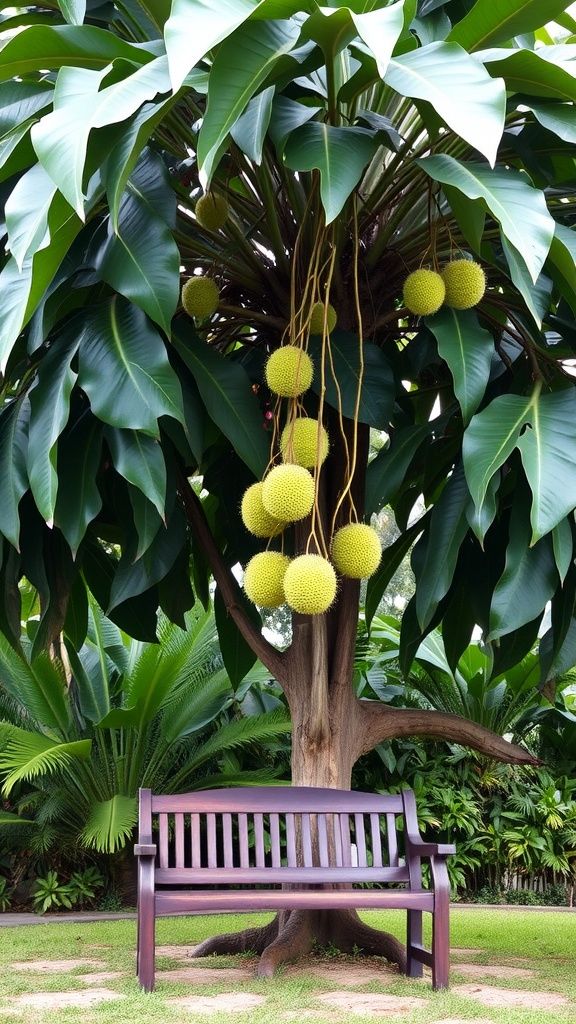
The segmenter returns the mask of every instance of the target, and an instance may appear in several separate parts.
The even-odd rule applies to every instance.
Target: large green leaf
[[[434,42],[390,61],[385,82],[402,95],[426,100],[453,131],[486,157],[493,166],[504,127],[506,94],[503,82],[492,78],[481,64],[472,58],[459,46],[453,43]]]
[[[308,106],[282,95],[277,95],[274,100],[272,116],[269,130],[269,134],[279,154],[283,152],[284,145],[287,139],[297,128],[311,120],[322,108],[318,106]]]
[[[186,330],[179,328],[173,339],[176,348],[195,378],[203,402],[210,416],[230,442],[239,456],[259,480],[264,475],[269,459],[269,441],[262,429],[262,417],[256,397],[253,393],[250,380],[241,366],[227,359],[198,339],[190,329]]]
[[[358,335],[336,329],[330,336],[330,357],[326,359],[325,374],[325,400],[335,409],[341,409],[344,416],[353,420],[356,408],[360,378],[362,374],[358,421],[379,429],[387,430],[391,418],[395,394],[394,380],[390,364],[381,350],[370,342],[363,342],[361,354]],[[308,351],[316,365],[312,389],[319,392],[322,385],[321,362],[321,338],[311,337]]]
[[[19,548],[20,522],[18,508],[21,499],[28,487],[27,459],[28,431],[30,408],[29,397],[25,394],[22,398],[5,407],[0,415],[0,478],[2,482],[2,499],[0,503],[0,531],[15,548]]]
[[[476,50],[482,47],[495,45],[532,31],[553,20],[566,9],[566,0],[477,0],[472,8],[452,29],[448,38],[459,43],[468,50]]]
[[[107,612],[128,600],[145,592],[165,578],[174,564],[181,551],[186,548],[186,525],[180,506],[176,505],[173,513],[165,527],[161,526],[151,544],[139,559],[134,559],[131,551],[126,551],[120,560],[111,590],[110,601]]]
[[[30,401],[31,409],[27,463],[30,485],[39,512],[49,525],[53,524],[58,484],[58,478],[56,469],[58,440],[68,420],[70,407],[70,396],[78,375],[70,366],[78,347],[78,340],[72,336],[67,338],[64,343],[52,347],[40,365],[36,382],[30,390]]]
[[[526,511],[525,500],[515,500],[511,516],[509,544],[507,548],[505,568],[494,589],[490,612],[490,632],[486,641],[491,641],[520,628],[542,613],[557,588],[558,578],[551,538],[546,536],[530,547],[530,524]],[[520,499],[525,496],[519,491]]]
[[[58,468],[59,490],[55,508],[55,523],[62,531],[75,556],[89,524],[98,514],[103,504],[97,482],[97,474],[100,464],[102,431],[103,427],[102,422],[87,414],[76,422],[73,428],[60,443],[58,455]]]
[[[555,223],[555,233],[551,246],[547,265],[547,269],[564,298],[569,304],[575,314],[576,312],[576,232],[563,224]]]
[[[107,427],[105,436],[110,448],[115,468],[120,475],[142,491],[156,507],[159,513],[163,518],[166,496],[166,467],[161,447],[156,440],[136,430],[120,429],[113,427]]]
[[[407,470],[418,448],[430,433],[428,427],[415,425],[406,427],[392,437],[389,447],[381,451],[368,465],[366,476],[366,513],[370,515],[392,501],[404,481]]]
[[[25,258],[32,255],[39,249],[44,247],[48,230],[48,217],[51,204],[57,187],[40,164],[36,164],[25,173],[18,181],[7,200],[5,207],[6,224],[8,232],[8,246],[21,272]]]
[[[64,25],[50,26],[40,24],[27,27],[7,42],[0,52],[0,80],[6,80],[40,72],[44,72],[48,69],[55,70],[63,66],[76,66],[97,69],[106,67],[117,58],[123,58],[138,65],[146,63],[154,58],[154,54],[144,46],[133,44],[106,30],[90,26],[70,26]]]
[[[532,492],[531,522],[532,526],[531,545],[551,530],[576,507],[576,467],[571,456],[571,446],[576,440],[576,394],[572,388],[561,392],[541,395],[537,391],[531,396],[505,395],[496,399],[481,412],[475,415],[464,435],[463,454],[468,484],[476,506],[480,510],[485,502],[489,482],[517,446],[520,450],[523,464]]]
[[[441,600],[445,597],[450,587],[461,545],[468,529],[465,510],[469,495],[466,479],[460,466],[453,474],[446,485],[432,512],[429,531],[419,543],[415,552],[414,566],[417,584],[416,595],[416,611],[419,623],[423,631],[430,624]],[[416,552],[421,544],[424,557],[416,558]]]
[[[20,125],[26,123],[52,102],[54,88],[53,83],[46,81],[28,82],[18,81],[4,82],[0,91],[0,139]]]
[[[542,126],[556,134],[562,140],[573,145],[576,144],[576,112],[572,103],[537,103],[531,100],[530,108]]]
[[[115,289],[142,309],[169,335],[171,318],[178,304],[180,255],[172,234],[163,220],[140,195],[128,192],[121,201],[117,234],[111,234],[99,261],[98,270],[103,279]]]
[[[255,19],[287,19],[298,11],[311,5],[304,0],[260,0],[260,4],[254,0],[174,0],[170,16],[165,26],[165,40],[170,68],[170,75],[174,91],[178,90],[189,72],[199,61],[206,54],[229,36],[251,16]]]
[[[274,86],[270,86],[259,93],[251,99],[243,113],[231,128],[230,132],[234,141],[252,162],[258,165],[262,163],[262,154],[264,142],[272,114],[272,103],[275,92]]]
[[[557,47],[548,46],[533,50],[523,48],[519,49],[502,50],[495,48],[478,54],[478,59],[482,60],[490,74],[504,78],[508,91],[523,94],[523,98],[532,96],[574,101],[576,93],[576,70],[567,45]]]
[[[163,341],[141,310],[119,297],[113,297],[110,301],[84,314],[79,325],[79,353],[78,376],[79,383],[90,399],[92,410],[98,418],[115,427],[136,429],[158,437],[158,417],[165,415],[184,423],[181,389],[176,375],[169,363]],[[114,381],[113,387],[108,387],[105,381]]]
[[[41,119],[32,129],[31,134],[33,144],[39,159],[52,179],[80,217],[84,217],[84,201],[82,183],[88,140],[91,130],[118,123],[133,115],[143,103],[169,90],[167,59],[164,55],[137,69],[132,75],[112,85],[101,87],[109,69],[92,71],[85,68],[63,67],[59,75],[55,91],[54,110]]]
[[[468,423],[483,397],[489,379],[492,360],[494,355],[494,342],[491,334],[479,326],[476,314],[470,310],[462,311],[443,306],[440,311],[426,321],[426,325],[437,339],[439,353],[446,362],[452,374],[454,385],[454,391],[461,407],[464,424]]]
[[[59,5],[66,20],[69,24],[76,25],[80,25],[83,23],[86,11],[86,0],[59,0]]]
[[[328,225],[338,216],[360,179],[365,168],[374,155],[378,147],[374,132],[357,127],[338,128],[314,121],[303,125],[291,134],[285,145],[284,158],[288,167],[296,171],[310,171],[317,168],[320,172],[320,193]]]
[[[479,163],[460,162],[449,156],[443,154],[424,158],[418,161],[423,168],[433,179],[452,186],[471,200],[481,200],[500,225],[503,235],[518,252],[524,261],[534,283],[536,282],[549,251],[554,232],[554,222],[548,211],[544,194],[531,185],[526,174],[509,168],[499,168],[492,170]]]
[[[273,69],[280,56],[291,51],[299,35],[299,28],[295,21],[257,21],[241,26],[231,37],[221,44],[210,73],[207,107],[198,139],[198,158],[201,182],[207,187],[222,143],[234,124],[245,110],[249,101]]]
[[[237,690],[246,675],[252,668],[256,661],[256,654],[241,634],[239,628],[230,615],[221,596],[220,589],[216,588],[214,604],[215,617],[218,630],[218,637],[224,663],[233,689]],[[260,629],[262,624],[259,614],[253,604],[247,600],[243,592],[238,596],[238,601],[251,621]]]

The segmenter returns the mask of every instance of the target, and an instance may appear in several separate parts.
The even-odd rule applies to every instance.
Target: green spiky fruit
[[[315,490],[314,479],[308,470],[298,465],[286,463],[273,468],[263,482],[262,497],[264,508],[277,519],[292,522],[300,520],[310,513],[314,504]]]
[[[194,276],[184,284],[181,295],[182,305],[189,316],[200,319],[208,317],[215,313],[219,303],[219,292],[218,287],[213,279],[202,276]]]
[[[195,215],[199,225],[203,228],[214,232],[220,230],[223,226],[227,219],[229,214],[229,207],[226,198],[220,195],[209,192],[204,195],[197,201],[195,209]]]
[[[429,316],[436,312],[443,303],[445,295],[445,285],[441,275],[431,270],[422,268],[409,275],[404,284],[403,293],[404,305],[413,313],[419,316]]]
[[[301,614],[310,615],[324,613],[332,604],[336,596],[337,582],[336,576],[333,566],[322,556],[315,554],[307,554],[295,558],[287,568],[284,578],[284,592],[286,601],[293,610]]]
[[[265,369],[266,380],[271,391],[282,397],[291,398],[298,397],[310,387],[313,377],[313,364],[309,355],[298,347],[290,345],[286,345],[273,352],[267,361]]]
[[[241,506],[241,517],[246,528],[254,535],[261,538],[268,538],[275,537],[285,529],[286,523],[273,516],[265,509],[262,499],[263,482],[258,482],[248,487],[243,496]]]
[[[319,427],[318,420],[314,418],[299,417],[291,423],[287,424],[282,433],[280,443],[280,448],[284,461],[297,464],[309,469],[323,463],[327,457],[329,446],[328,434],[324,427],[320,425],[320,445],[318,445],[318,433]]]
[[[324,325],[324,304],[321,302],[316,302],[312,307],[310,323],[310,334],[322,334]],[[337,322],[337,315],[333,306],[328,303],[327,312],[327,329],[329,334],[333,331]]]
[[[243,585],[246,593],[250,600],[259,607],[268,608],[276,608],[285,603],[283,584],[285,574],[290,563],[289,557],[275,551],[267,551],[256,554],[248,563],[245,570]]]
[[[381,559],[381,546],[378,534],[370,525],[358,523],[351,523],[337,530],[334,536],[332,547],[332,559],[338,571],[344,576],[359,579],[371,576],[377,569]]]
[[[458,259],[447,264],[442,273],[442,277],[445,287],[445,296],[444,301],[447,306],[462,310],[471,308],[479,303],[483,296],[486,288],[486,280],[483,268],[477,262],[466,259]]]

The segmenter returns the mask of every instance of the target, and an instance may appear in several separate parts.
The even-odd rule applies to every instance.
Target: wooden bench
[[[137,971],[139,982],[146,991],[153,990],[155,969],[155,920],[158,916],[227,911],[297,909],[401,909],[407,911],[407,975],[421,977],[423,963],[431,967],[433,986],[437,989],[448,986],[449,964],[449,888],[446,859],[456,848],[423,841],[419,831],[414,794],[410,789],[398,795],[380,795],[329,789],[297,787],[261,787],[198,792],[176,795],[155,795],[148,789],[139,790],[139,839],[134,851],[138,859],[138,914]],[[422,938],[422,911],[432,914],[432,950],[424,949]],[[431,888],[423,888],[422,858],[429,860]],[[320,887],[336,883],[344,886],[335,890]],[[399,838],[405,855],[399,856]],[[255,888],[232,888],[236,886],[259,886]]]

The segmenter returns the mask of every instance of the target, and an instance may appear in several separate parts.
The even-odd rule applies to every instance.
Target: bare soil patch
[[[543,992],[507,989],[494,986],[473,984],[453,985],[451,991],[456,994],[471,998],[476,1000],[486,1007],[512,1007],[536,1009],[546,1009],[562,1006],[569,1004],[569,1000],[562,995],[549,992]]]
[[[97,972],[79,975],[76,977],[88,985],[99,985],[107,981],[127,976],[126,972],[116,971],[100,971],[102,972]]]
[[[108,1001],[125,998],[125,996],[104,988],[95,988],[81,991],[30,993],[13,997],[12,1001],[15,1006],[26,1007],[32,1007],[43,1010],[60,1009],[67,1007],[88,1007],[104,1001]]]
[[[386,985],[398,979],[398,972],[396,968],[388,967],[379,964],[373,967],[353,964],[331,963],[309,965],[304,961],[298,964],[291,965],[285,969],[284,976],[288,977],[305,973],[324,982],[336,983],[344,987],[362,986],[376,981]]]
[[[176,969],[156,971],[156,979],[173,983],[210,984],[228,982],[240,983],[252,979],[255,971],[251,968],[244,969],[240,968],[217,968],[195,967],[174,968]]]
[[[209,1014],[223,1011],[236,1014],[251,1011],[266,1001],[265,996],[241,992],[237,993],[231,992],[208,997],[199,996],[176,997],[165,1000],[170,1005],[177,1005],[196,1013],[204,1013]]]
[[[362,993],[345,991],[336,991],[319,995],[315,998],[326,1005],[335,1007],[351,1014],[369,1016],[383,1016],[402,1013],[421,1008],[427,1005],[427,999],[405,996],[395,996],[383,994]]]
[[[156,957],[169,957],[178,960],[187,960],[190,958],[192,951],[196,947],[192,946],[172,945],[167,944],[156,946]]]
[[[495,964],[489,965],[460,963],[454,966],[458,972],[472,978],[489,977],[505,979],[518,979],[534,977],[536,972],[531,969],[501,964]]]
[[[14,970],[23,971],[29,971],[54,974],[65,973],[80,967],[104,967],[103,961],[90,958],[75,958],[77,959],[57,960],[44,960],[17,962],[12,963],[11,966]]]

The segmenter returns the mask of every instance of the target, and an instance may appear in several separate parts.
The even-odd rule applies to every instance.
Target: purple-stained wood
[[[224,910],[289,909],[395,908],[407,910],[407,975],[421,977],[423,963],[432,968],[434,988],[447,987],[449,967],[449,888],[446,860],[455,847],[425,842],[419,832],[414,794],[385,795],[303,787],[258,787],[167,795],[140,790],[139,841],[134,850],[138,858],[138,980],[147,992],[154,987],[155,919],[160,915],[213,912]],[[432,913],[432,951],[422,945],[422,911]],[[422,888],[422,857],[431,862],[432,889]],[[404,864],[399,858],[397,818],[403,817]],[[352,883],[362,883],[362,889],[352,889]],[[402,888],[383,888],[391,884]]]

